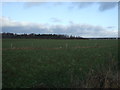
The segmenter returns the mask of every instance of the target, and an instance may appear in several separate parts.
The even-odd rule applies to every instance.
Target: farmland
[[[70,40],[40,39],[3,39],[2,42],[2,73],[3,77],[2,78],[2,82],[3,88],[10,87],[14,88],[18,87],[23,88],[29,88],[33,87],[34,88],[39,87],[37,88],[46,87],[78,87],[76,88],[83,87],[119,87],[118,82],[118,72],[117,68],[118,60],[118,40]]]

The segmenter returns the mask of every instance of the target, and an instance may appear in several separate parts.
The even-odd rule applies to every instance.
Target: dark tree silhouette
[[[65,35],[55,34],[33,34],[35,33],[27,34],[21,34],[7,33],[2,33],[2,37],[3,39],[6,38],[16,38],[14,39],[18,38],[22,38],[20,39],[24,38],[28,39],[32,38],[37,39],[85,39],[87,38],[77,37]]]
[[[74,36],[70,35],[72,36],[58,34],[37,34],[33,33],[29,34],[23,34],[9,33],[0,33],[0,36],[1,34],[3,39],[7,38],[11,38],[15,39],[19,38],[20,39],[120,39],[120,38],[113,37],[109,38],[111,37],[101,38],[85,38],[78,36],[79,37]]]

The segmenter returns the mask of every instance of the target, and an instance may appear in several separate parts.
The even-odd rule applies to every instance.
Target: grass
[[[118,46],[118,41],[116,40],[55,40],[25,39],[3,39],[2,44],[3,44],[2,59],[3,72],[2,73],[3,75],[2,79],[3,88],[9,87],[12,88],[20,87],[21,88],[26,88],[35,87],[33,88],[40,87],[38,88],[45,87],[75,87],[103,87],[101,88],[108,87],[120,87],[118,83],[119,82],[117,74],[119,70],[117,66],[118,62],[118,49],[117,44]],[[116,85],[107,85],[107,82],[108,78],[117,83]],[[14,48],[24,48],[22,47],[40,48],[44,48],[42,49],[24,49],[17,50]],[[75,47],[88,47],[96,46],[97,44],[97,48],[72,48]],[[55,47],[60,48],[62,49],[44,49],[47,48],[57,48]],[[11,48],[7,50],[3,49],[6,48]],[[96,85],[93,83],[97,81]],[[99,47],[99,46],[104,46],[100,48]],[[11,46],[12,43],[12,48]],[[66,46],[67,43],[67,48]]]

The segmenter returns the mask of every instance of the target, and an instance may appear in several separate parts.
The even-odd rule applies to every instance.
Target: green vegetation
[[[2,46],[3,49],[2,52],[3,79],[2,77],[3,84],[3,88],[10,87],[14,88],[18,87],[23,88],[40,87],[38,88],[45,87],[98,87],[107,88],[111,87],[113,88],[120,87],[119,82],[118,75],[119,71],[117,65],[118,67],[118,41],[116,40],[56,40],[50,39],[52,40],[42,39],[3,39]]]

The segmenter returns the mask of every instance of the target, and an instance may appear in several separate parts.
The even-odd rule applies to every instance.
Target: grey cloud
[[[69,3],[71,4],[67,7],[70,9],[75,8],[73,7],[78,7],[80,9],[86,8],[91,6],[95,4],[98,4],[99,5],[98,10],[100,11],[104,11],[114,8],[118,5],[118,2],[67,2]],[[27,4],[26,2],[24,6],[28,8],[36,6],[44,5],[45,4],[50,3],[55,6],[62,5],[65,3],[66,3],[66,2],[62,3],[64,2],[27,2]]]
[[[6,32],[19,33],[33,33],[31,32],[36,33],[44,33],[49,31],[46,31],[47,29],[48,28],[44,26],[46,25],[34,23],[24,22],[18,22],[11,19],[9,18],[4,17],[0,18],[0,19],[2,22],[2,32]]]
[[[29,7],[34,7],[46,4],[50,3],[55,6],[62,5],[63,5],[64,2],[25,2],[24,5],[24,7],[31,8]]]
[[[79,10],[80,9],[92,6],[94,4],[98,4],[99,5],[98,10],[101,11],[105,11],[116,7],[118,3],[116,2],[76,2],[78,3],[75,2],[73,3],[71,4],[73,4],[73,8],[77,6],[78,8],[79,6]]]
[[[83,25],[79,24],[74,24],[72,25],[65,26],[59,25],[58,25],[50,27],[53,31],[55,33],[59,34],[60,33],[70,35],[80,36],[85,37],[113,37],[117,36],[117,30],[107,30],[104,28],[100,26],[96,26],[87,24],[81,24]]]
[[[115,26],[109,26],[105,28],[111,29],[115,28]]]
[[[50,18],[52,22],[61,22],[63,21],[57,18]]]
[[[24,7],[26,8],[29,8],[39,6],[44,4],[46,2],[28,2],[24,3]]]
[[[74,22],[73,21],[69,21],[69,24],[74,24]]]
[[[100,2],[99,5],[100,3],[99,8],[99,10],[102,11],[108,10],[113,8],[117,6],[117,2]]]
[[[32,27],[28,28],[28,26],[3,26],[2,28],[2,32],[6,32],[19,33],[47,33],[48,32],[46,28]]]
[[[49,25],[41,24],[33,23],[35,24],[28,22],[30,23],[23,22],[25,23],[21,22],[15,22],[15,21],[3,18],[2,22],[3,21],[4,22],[2,28],[2,32],[6,32],[19,33],[38,33],[42,34],[46,33],[57,34],[61,34],[72,35],[76,36],[89,37],[114,37],[112,36],[117,37],[118,32],[116,31],[118,30],[108,30],[104,28],[101,26],[97,26],[86,24],[77,24],[73,23],[75,24],[64,25],[66,26],[62,25]]]
[[[74,2],[72,3],[74,8],[74,6],[77,6],[79,8],[85,8],[90,6],[93,5],[94,2]]]
[[[54,6],[64,5],[63,4],[63,2],[25,2],[24,5],[25,8],[37,7],[38,6],[44,5],[44,6],[49,3]]]

